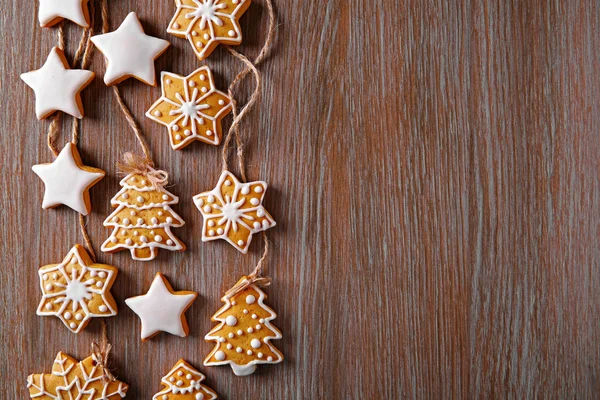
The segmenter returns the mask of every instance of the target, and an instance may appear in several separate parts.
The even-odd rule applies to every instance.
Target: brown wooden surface
[[[245,257],[224,242],[200,243],[201,216],[191,202],[192,195],[213,187],[220,171],[220,149],[198,143],[179,153],[170,149],[165,129],[142,116],[159,94],[159,90],[130,80],[120,86],[149,140],[157,165],[171,173],[171,191],[181,197],[177,210],[188,224],[174,232],[189,245],[185,254],[162,253],[153,263],[133,262],[127,253],[99,255],[99,261],[117,266],[121,272],[113,291],[121,307],[118,317],[107,319],[116,375],[132,386],[128,398],[148,399],[159,390],[159,380],[181,356],[207,374],[207,382],[224,399],[303,399],[490,398],[595,398],[600,390],[600,245],[600,183],[598,177],[600,141],[600,6],[597,1],[339,0],[313,2],[276,0],[280,33],[272,56],[262,67],[265,85],[258,108],[243,124],[250,178],[269,181],[266,204],[279,225],[268,233],[273,245],[266,272],[274,278],[267,302],[280,314],[275,322],[285,337],[275,343],[287,357],[282,365],[261,367],[251,378],[235,377],[229,367],[205,368],[201,362],[213,346],[203,340],[222,292],[255,266],[262,249],[257,239]],[[100,322],[95,319],[81,335],[71,334],[57,318],[39,318],[34,314],[40,296],[37,268],[61,261],[72,245],[83,242],[74,211],[63,208],[43,212],[40,206],[43,186],[30,167],[53,159],[44,142],[48,123],[35,120],[33,94],[17,76],[42,65],[56,39],[54,31],[38,28],[34,2],[0,0],[3,43],[0,62],[3,114],[0,139],[3,193],[0,197],[2,317],[0,330],[2,399],[26,398],[25,380],[28,373],[50,371],[55,354],[61,350],[80,358],[88,356],[90,341],[100,339]],[[96,252],[110,231],[101,224],[110,209],[109,200],[119,189],[115,163],[123,152],[140,149],[102,78],[103,57],[96,51],[91,69],[99,75],[83,95],[86,113],[80,146],[85,163],[105,169],[109,175],[91,191],[94,211],[87,224]],[[145,292],[157,270],[166,274],[176,289],[196,290],[201,295],[187,314],[192,334],[186,340],[163,334],[146,343],[139,342],[139,320],[123,303],[124,298]],[[200,64],[186,42],[164,32],[175,8],[172,1],[110,0],[111,28],[116,28],[131,9],[138,13],[147,33],[171,40],[172,46],[157,62],[157,69],[186,75]],[[263,0],[256,0],[242,20],[245,39],[240,51],[255,56],[265,34],[266,13]],[[220,48],[206,62],[214,69],[223,90],[242,66]],[[67,23],[67,54],[72,56],[81,30]],[[61,147],[69,138],[70,117],[58,141]]]

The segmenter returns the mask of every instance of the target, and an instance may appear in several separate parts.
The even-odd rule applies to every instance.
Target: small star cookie
[[[188,335],[189,329],[185,315],[185,311],[190,307],[197,297],[197,293],[190,291],[174,291],[164,275],[159,272],[155,277],[150,288],[146,294],[126,299],[125,301],[128,307],[132,309],[139,317],[142,323],[141,332],[141,338],[144,342],[162,331],[178,336],[183,337]]]
[[[37,70],[21,74],[21,79],[34,90],[36,97],[36,114],[38,119],[44,119],[57,111],[62,111],[79,119],[83,118],[83,108],[80,93],[83,89],[93,81],[95,73],[91,71],[78,69],[76,70],[70,69],[63,51],[55,46],[50,53],[43,67]]]
[[[187,38],[197,56],[201,61],[208,57],[219,44],[230,45],[239,45],[242,41],[242,34],[239,19],[250,6],[251,0],[175,0],[177,8],[176,12],[168,27],[167,32],[179,38]]]
[[[33,165],[32,170],[43,180],[45,187],[45,192],[42,205],[43,209],[53,208],[62,204],[69,207],[83,215],[88,215],[91,210],[91,203],[89,193],[90,188],[102,179],[106,175],[103,170],[83,165],[81,158],[76,147],[73,143],[68,142],[53,163]]]
[[[168,41],[150,36],[145,34],[142,26],[135,12],[130,12],[121,25],[116,31],[91,37],[92,41],[107,59],[107,69],[103,80],[107,86],[117,84],[131,77],[135,78],[149,85],[155,86],[156,82],[154,61],[163,54],[170,45]]]
[[[206,377],[190,365],[189,363],[182,359],[180,359],[168,374],[162,378],[161,382],[163,389],[158,393],[153,396],[153,400],[212,400],[217,398],[217,394],[211,389],[201,383]]]
[[[75,245],[60,264],[46,265],[38,270],[42,297],[37,310],[37,316],[57,316],[74,334],[82,331],[94,317],[111,317],[117,314],[117,305],[110,291],[118,272],[117,268],[107,265],[93,263],[86,250],[80,245]]]
[[[50,27],[60,22],[64,19],[68,19],[84,28],[89,28],[89,23],[88,0],[40,0],[39,9],[39,21],[41,27]]]
[[[231,99],[223,92],[216,90],[212,73],[209,67],[205,66],[198,69],[186,77],[167,72],[161,73],[162,89],[162,97],[155,102],[146,113],[147,117],[167,127],[172,148],[176,150],[180,150],[189,145],[192,141],[197,140],[217,146],[221,141],[222,133],[221,121],[231,110]]]
[[[128,389],[128,384],[115,380],[105,380],[103,366],[95,354],[80,362],[65,353],[59,352],[54,362],[51,374],[31,374],[27,380],[27,386],[31,398],[46,400],[57,399],[115,400],[119,400],[125,397]]]
[[[242,183],[229,171],[223,171],[217,185],[213,190],[199,194],[193,197],[194,203],[201,212],[204,218],[202,237],[204,242],[220,239],[226,240],[242,253],[246,254],[252,239],[253,234],[266,230],[276,225],[275,221],[262,205],[267,186],[266,182],[261,181]]]

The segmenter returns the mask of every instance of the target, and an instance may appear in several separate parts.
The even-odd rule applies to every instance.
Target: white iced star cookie
[[[141,340],[145,341],[163,331],[177,336],[184,337],[188,335],[189,329],[185,316],[185,311],[190,307],[197,297],[197,293],[190,291],[182,291],[174,292],[171,286],[165,277],[159,272],[154,279],[150,288],[146,294],[126,299],[125,301],[128,307],[132,309],[141,319]]]
[[[50,53],[44,65],[38,70],[33,71],[21,74],[21,79],[30,87],[34,90],[36,98],[36,115],[39,120],[46,118],[57,111],[62,111],[77,118],[83,118],[83,108],[81,100],[80,93],[84,88],[92,82],[95,76],[94,72],[86,70],[74,70],[70,68],[63,52],[58,47],[54,47]]]
[[[60,22],[64,19],[67,19],[85,28],[89,28],[89,23],[88,0],[40,0],[39,7],[39,22],[41,27],[50,27]]]
[[[145,34],[142,26],[134,11],[130,12],[121,25],[116,31],[101,35],[93,36],[91,40],[107,59],[107,69],[105,74],[104,81],[108,86],[117,84],[131,77],[135,78],[149,85],[155,86],[156,82],[154,61],[171,45],[168,41],[154,37]]]
[[[32,170],[43,180],[45,187],[45,192],[42,205],[43,209],[53,208],[61,205],[65,205],[86,216],[91,210],[91,205],[89,193],[89,189],[105,176],[105,172],[101,169],[84,166],[75,145],[69,142],[62,150],[53,163],[33,165]]]

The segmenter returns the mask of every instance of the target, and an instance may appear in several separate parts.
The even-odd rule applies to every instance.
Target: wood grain
[[[171,151],[164,128],[142,116],[159,94],[159,89],[128,80],[120,88],[148,137],[157,165],[171,173],[171,190],[183,200],[175,208],[188,223],[174,233],[189,245],[185,254],[162,252],[154,263],[134,263],[126,253],[99,256],[99,261],[117,266],[121,272],[113,291],[120,305],[120,315],[108,320],[115,374],[132,386],[128,398],[147,399],[159,390],[159,380],[181,356],[206,373],[207,382],[223,399],[594,398],[600,390],[600,182],[598,178],[600,141],[600,2],[590,0],[550,1],[327,0],[318,2],[277,0],[278,36],[274,53],[260,68],[266,82],[258,107],[243,124],[249,178],[269,181],[266,206],[279,222],[268,234],[274,245],[266,270],[273,279],[268,302],[280,315],[274,322],[285,335],[276,344],[287,357],[283,365],[262,367],[250,378],[235,377],[229,368],[205,368],[201,362],[212,346],[203,339],[222,292],[255,266],[262,250],[257,239],[245,257],[224,243],[200,243],[201,216],[190,201],[193,195],[213,186],[220,172],[220,149],[198,143],[180,152]],[[70,334],[57,318],[39,318],[34,313],[39,300],[38,267],[61,260],[73,244],[83,242],[74,211],[62,208],[45,212],[39,207],[44,187],[30,169],[33,164],[53,160],[44,142],[48,123],[35,120],[33,93],[17,78],[20,73],[41,67],[56,38],[53,30],[38,28],[34,2],[1,1],[0,31],[2,35],[0,97],[4,110],[0,139],[3,192],[0,196],[3,266],[0,272],[2,299],[0,335],[3,360],[0,371],[7,399],[26,398],[25,378],[29,373],[49,371],[58,350],[83,359],[101,332],[97,319],[80,335]],[[85,163],[107,170],[108,176],[92,190],[94,212],[88,219],[88,229],[96,249],[110,232],[101,223],[110,210],[109,201],[119,188],[115,163],[124,151],[140,149],[103,80],[103,57],[96,51],[91,68],[99,75],[82,96],[86,110],[80,147]],[[122,303],[125,298],[145,292],[157,270],[167,275],[175,289],[195,290],[201,295],[188,313],[191,337],[182,339],[164,334],[146,343],[139,342],[139,319]],[[156,68],[186,75],[199,65],[187,43],[164,32],[175,7],[171,1],[111,0],[111,28],[117,27],[130,10],[138,12],[147,33],[170,40],[173,46],[158,60]],[[265,34],[266,14],[263,0],[256,0],[242,20],[245,39],[239,51],[256,56]],[[220,48],[207,60],[223,89],[243,66]],[[81,29],[67,24],[67,54],[72,57]],[[59,145],[68,140],[70,121],[67,117]],[[251,92],[249,79],[240,99]]]

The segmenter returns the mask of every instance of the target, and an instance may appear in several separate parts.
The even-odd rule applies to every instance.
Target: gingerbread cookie
[[[88,0],[40,0],[39,5],[39,22],[41,27],[50,27],[66,19],[71,21],[85,28],[89,28],[89,21]]]
[[[176,12],[168,27],[167,32],[177,37],[188,39],[197,57],[202,60],[208,57],[219,44],[230,45],[239,45],[242,41],[242,35],[239,20],[250,5],[251,0],[175,0],[177,8]]]
[[[55,46],[50,53],[44,65],[41,69],[21,74],[21,79],[34,90],[36,97],[36,114],[38,119],[44,119],[57,111],[61,111],[80,119],[83,118],[83,108],[80,93],[84,88],[92,82],[95,76],[94,72],[86,70],[74,70],[70,68],[63,51]]]
[[[216,346],[207,357],[204,362],[205,366],[223,365],[229,364],[236,375],[243,376],[252,374],[258,364],[274,364],[283,361],[283,355],[270,343],[270,339],[282,339],[281,332],[269,322],[277,317],[275,312],[262,301],[266,298],[266,294],[254,284],[250,284],[247,277],[243,277],[235,286],[243,288],[233,294],[224,296],[222,300],[225,304],[211,319],[220,323],[205,336],[205,340],[216,342]]]
[[[110,291],[118,272],[117,268],[107,265],[93,263],[86,250],[80,245],[75,245],[60,264],[46,265],[38,270],[42,297],[37,310],[37,316],[57,316],[74,334],[82,331],[94,317],[111,317],[117,314],[117,305]]]
[[[88,215],[91,210],[91,204],[89,192],[90,188],[100,181],[106,175],[103,170],[96,168],[84,166],[76,146],[69,141],[57,157],[54,162],[47,164],[39,164],[32,167],[33,171],[41,178],[45,186],[45,192],[42,204],[43,209],[53,208],[61,205],[65,205],[84,215]]]
[[[168,374],[162,378],[161,382],[163,386],[162,390],[153,396],[153,400],[212,400],[217,398],[217,394],[211,389],[201,383],[206,377],[190,365],[189,363],[182,359],[180,359]]]
[[[155,277],[149,290],[146,294],[126,299],[125,302],[141,319],[141,338],[143,342],[163,331],[177,336],[184,337],[188,335],[189,329],[185,315],[185,311],[190,307],[197,297],[197,293],[190,291],[181,291],[175,292],[165,277],[159,272]]]
[[[196,195],[193,199],[195,204],[204,217],[202,236],[204,242],[220,239],[226,240],[242,253],[246,254],[252,239],[252,235],[270,228],[276,225],[275,221],[262,205],[267,186],[265,182],[261,181],[242,183],[229,171],[223,171],[215,189]]]
[[[104,55],[107,61],[107,69],[103,80],[108,86],[120,83],[126,79],[133,77],[149,85],[155,86],[156,82],[154,61],[164,53],[170,44],[168,41],[150,36],[145,34],[142,26],[135,12],[130,12],[119,28],[113,32],[91,37],[91,40]]]
[[[101,250],[105,252],[115,252],[125,250],[130,250],[133,260],[148,261],[155,258],[159,248],[174,251],[185,251],[185,245],[171,233],[171,227],[181,227],[185,223],[178,214],[173,211],[170,206],[179,202],[179,198],[161,187],[154,187],[149,178],[143,175],[132,173],[123,178],[119,184],[123,187],[111,201],[112,206],[117,208],[104,222],[104,226],[114,228],[112,235],[101,245]]]
[[[215,89],[214,81],[211,70],[205,65],[186,77],[167,72],[161,73],[162,89],[162,97],[155,102],[146,113],[147,117],[167,127],[172,148],[176,150],[182,149],[196,139],[209,144],[216,145],[220,143],[222,135],[221,121],[231,110],[231,99],[224,93]]]
[[[27,386],[31,398],[43,400],[60,399],[111,400],[119,400],[125,397],[128,389],[128,385],[117,380],[105,380],[103,366],[95,354],[80,362],[66,354],[59,352],[54,362],[51,374],[31,374],[27,380]]]

